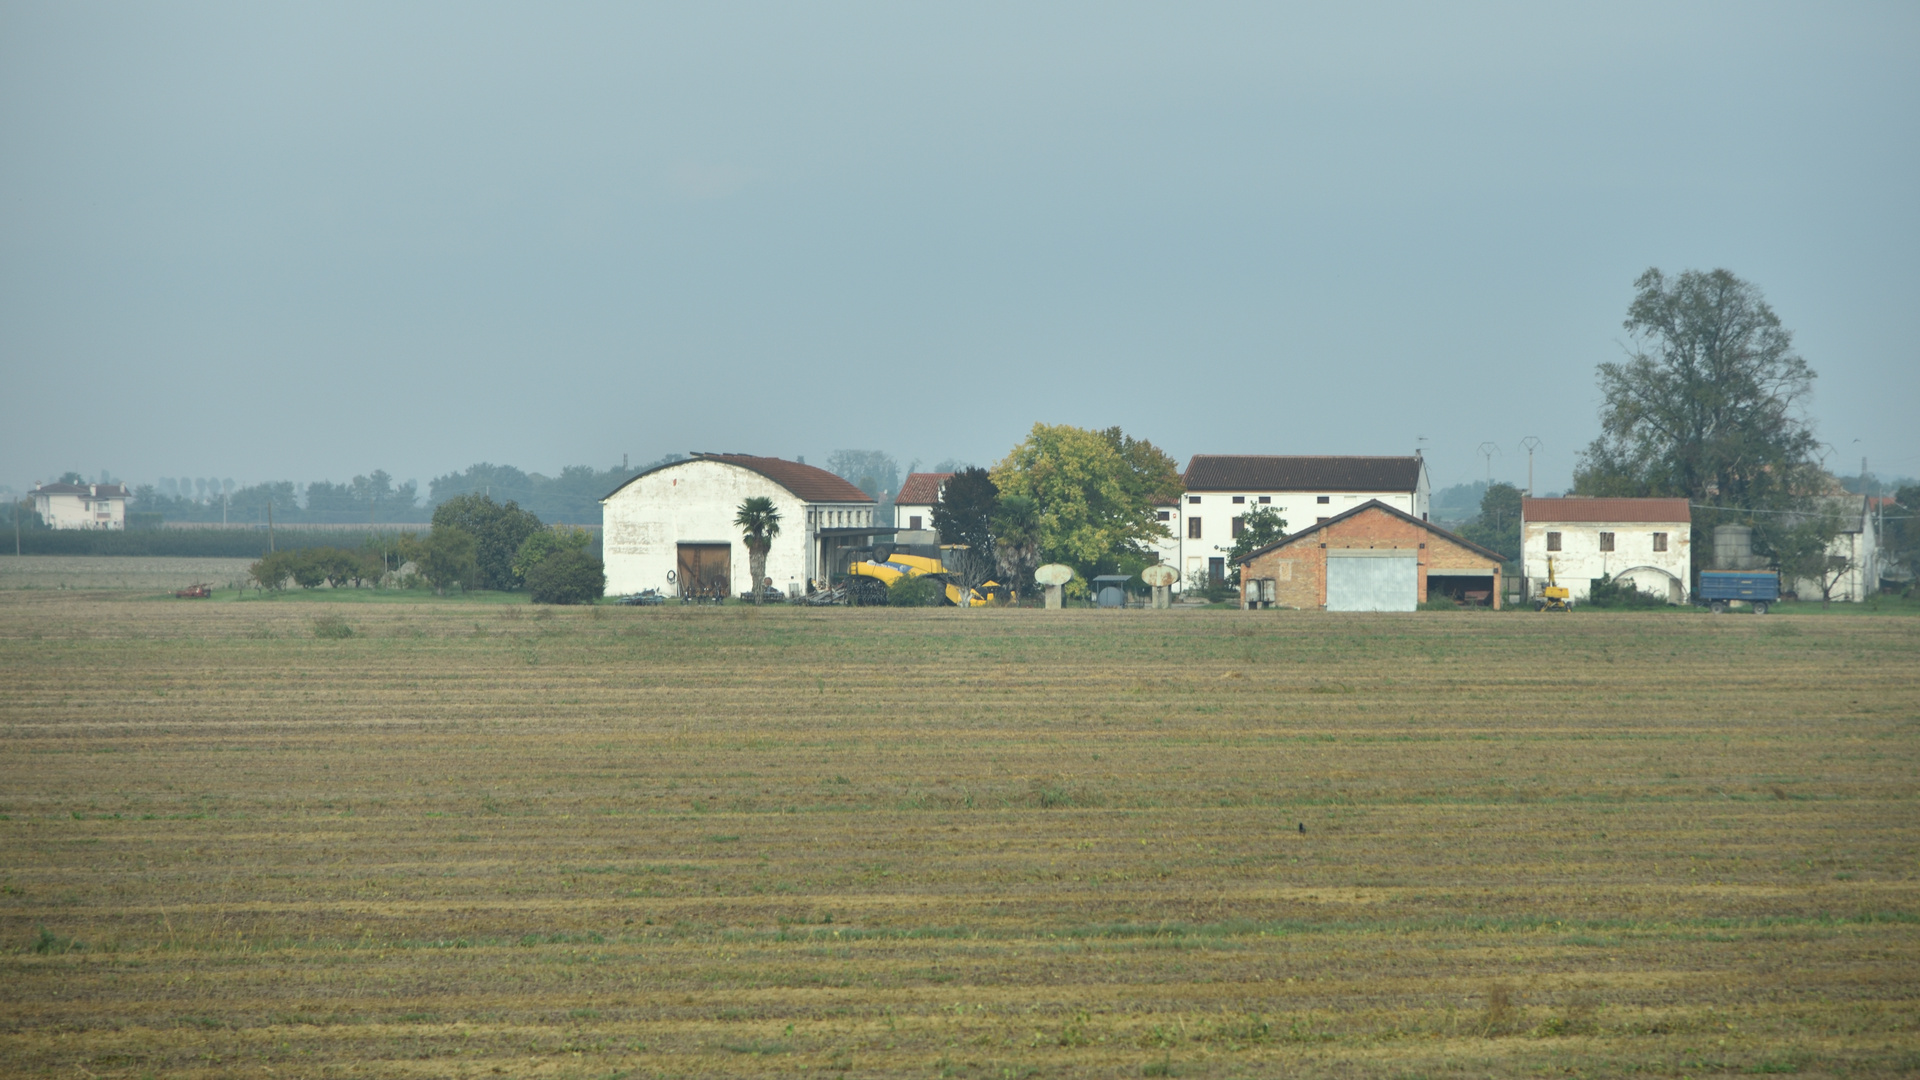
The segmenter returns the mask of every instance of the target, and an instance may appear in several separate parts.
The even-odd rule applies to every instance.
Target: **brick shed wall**
[[[1368,509],[1342,521],[1328,523],[1318,531],[1259,555],[1242,568],[1242,582],[1270,578],[1275,581],[1275,603],[1281,606],[1311,610],[1323,608],[1326,602],[1326,549],[1336,548],[1415,549],[1418,554],[1418,600],[1427,600],[1427,568],[1476,569],[1494,578],[1494,603],[1498,605],[1501,592],[1500,563],[1430,531],[1423,523],[1409,521],[1379,509]]]

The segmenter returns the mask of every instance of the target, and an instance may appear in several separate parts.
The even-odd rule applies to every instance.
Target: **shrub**
[[[315,618],[313,622],[313,633],[316,638],[329,639],[346,639],[354,636],[354,630],[339,616],[329,615]]]
[[[903,576],[892,584],[888,591],[888,606],[917,607],[931,606],[941,603],[944,598],[945,583],[941,580],[930,576],[912,577]]]
[[[1662,598],[1641,590],[1631,581],[1618,581],[1609,574],[1592,580],[1586,606],[1604,609],[1637,609],[1658,608],[1666,606],[1666,601]]]
[[[603,562],[582,550],[563,549],[547,555],[528,570],[527,582],[532,601],[544,604],[591,604],[605,594],[606,580]]]

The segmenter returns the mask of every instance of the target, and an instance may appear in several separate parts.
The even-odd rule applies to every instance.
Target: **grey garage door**
[[[1416,552],[1369,551],[1348,553],[1337,549],[1328,551],[1327,574],[1327,611],[1415,611],[1417,606],[1418,572]]]

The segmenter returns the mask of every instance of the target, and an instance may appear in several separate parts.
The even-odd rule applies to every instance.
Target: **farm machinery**
[[[1559,586],[1556,579],[1553,559],[1549,555],[1547,559],[1548,581],[1534,602],[1535,611],[1569,612],[1572,606],[1571,591],[1568,587]]]
[[[902,579],[932,577],[942,583],[944,600],[948,605],[959,606],[963,604],[962,587],[954,583],[940,559],[908,554],[895,551],[878,560],[857,561],[849,565],[846,587],[852,598],[861,605],[879,605],[887,603],[889,588]],[[970,607],[986,606],[989,595],[1001,587],[992,581],[982,584],[988,595],[984,595],[979,589],[967,589],[964,604]]]

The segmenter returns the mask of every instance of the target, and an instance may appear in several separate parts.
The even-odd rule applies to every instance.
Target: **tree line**
[[[450,589],[511,591],[526,588],[534,602],[564,604],[592,603],[605,592],[604,565],[592,550],[594,534],[577,527],[550,527],[511,500],[501,503],[481,493],[452,496],[435,509],[431,528],[426,534],[404,533],[384,538],[371,537],[357,549],[326,546],[268,553],[249,569],[253,580],[263,589],[382,586],[431,589],[442,596]]]

